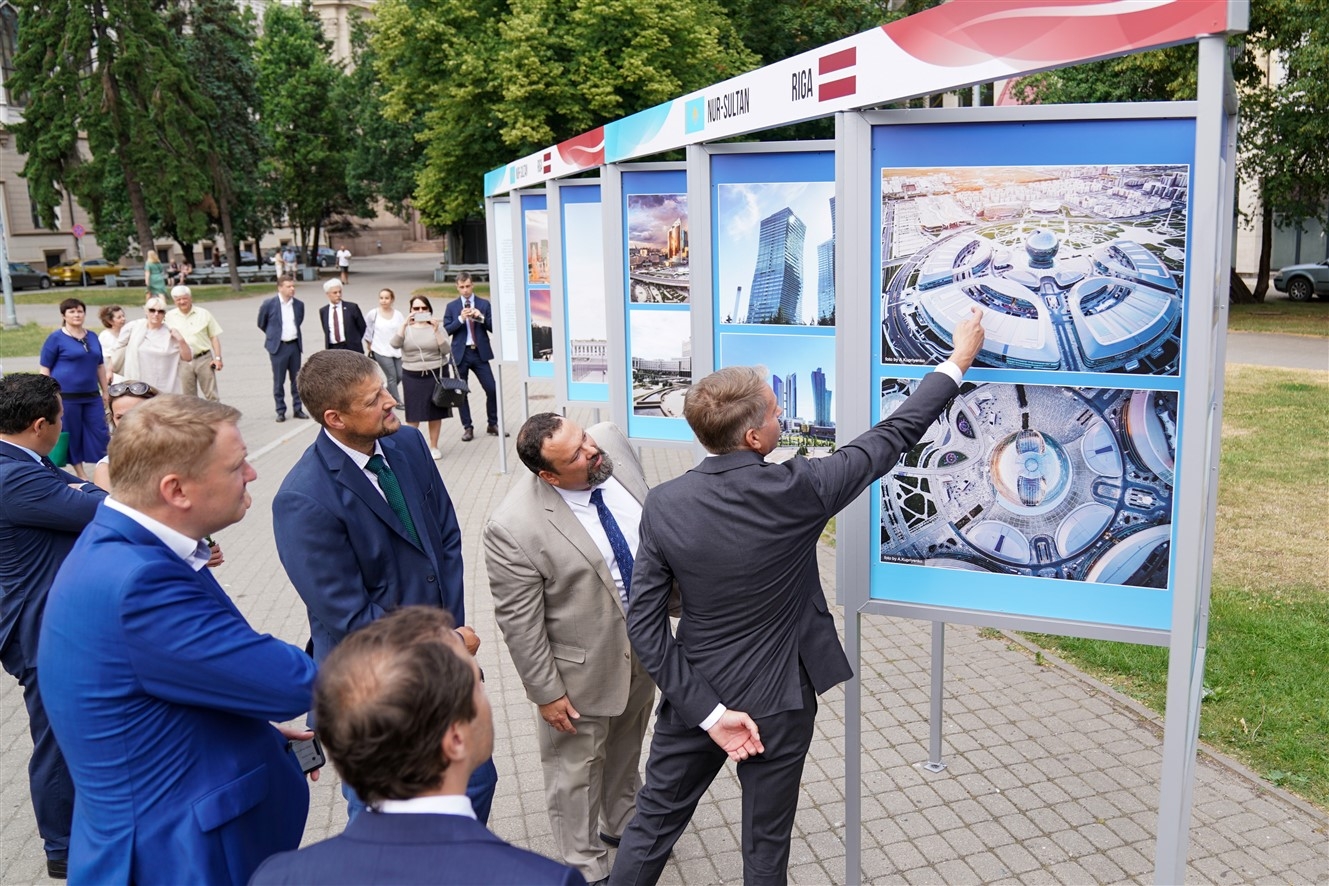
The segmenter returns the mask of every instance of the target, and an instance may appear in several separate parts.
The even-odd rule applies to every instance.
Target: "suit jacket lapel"
[[[426,536],[426,528],[431,517],[424,509],[424,497],[422,493],[422,481],[414,475],[404,451],[391,437],[386,437],[379,440],[388,462],[399,478],[399,484],[409,512],[421,541],[420,548],[432,557],[432,551],[423,543]],[[409,541],[409,536],[394,513],[395,522],[400,530],[400,534]],[[439,568],[439,564],[435,563],[435,569]]]
[[[579,551],[595,570],[607,590],[619,601],[617,586],[599,548],[576,516],[555,490],[542,480],[532,477],[536,485],[537,500],[544,509],[551,529]]]
[[[385,499],[364,474],[342,450],[320,432],[315,444],[328,467],[333,481],[344,486],[354,494],[388,527],[408,543],[412,543],[401,521],[387,503]],[[417,523],[417,533],[421,529]]]

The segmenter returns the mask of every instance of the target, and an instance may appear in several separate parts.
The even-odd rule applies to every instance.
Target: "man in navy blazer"
[[[325,282],[323,287],[329,303],[318,310],[323,331],[326,349],[345,349],[364,353],[364,338],[367,327],[362,312],[356,303],[342,300],[343,284],[340,279],[332,279]]]
[[[487,434],[496,436],[498,432],[497,396],[494,376],[489,363],[495,356],[488,336],[493,330],[491,302],[473,295],[474,283],[470,273],[460,272],[457,278],[458,298],[449,302],[445,308],[443,321],[445,330],[452,336],[452,351],[453,361],[463,382],[467,380],[469,372],[474,371],[486,394]],[[474,438],[473,424],[468,401],[460,406],[460,416],[464,429],[462,441],[470,441]]]
[[[0,663],[22,685],[34,750],[29,765],[30,797],[46,854],[48,874],[59,877],[65,872],[75,793],[65,760],[49,725],[37,678],[37,656],[40,630],[48,595],[56,574],[84,527],[92,520],[105,491],[55,467],[48,458],[61,433],[62,408],[59,384],[51,377],[33,373],[19,373],[0,378]]]
[[[609,879],[617,886],[656,883],[673,846],[717,772],[729,760],[736,762],[743,795],[742,845],[745,883],[784,884],[804,762],[815,726],[817,696],[853,675],[817,576],[816,545],[826,523],[912,448],[956,393],[984,338],[978,308],[955,330],[954,351],[893,414],[824,458],[765,462],[780,440],[780,409],[765,372],[756,367],[727,367],[699,381],[687,393],[683,415],[710,456],[684,475],[653,488],[643,508],[627,629],[632,645],[663,694],[635,816],[623,836]],[[676,581],[683,610],[675,633],[669,626],[669,597]]]
[[[255,874],[251,886],[286,884],[434,884],[468,886],[584,886],[585,880],[574,870],[501,840],[477,821],[465,792],[471,772],[490,758],[493,745],[492,712],[476,662],[457,637],[451,616],[435,607],[404,607],[351,634],[323,663],[315,694],[315,711],[324,748],[343,779],[373,808],[352,820],[343,834],[294,852],[283,853],[268,860]]]
[[[325,350],[313,354],[300,373],[299,382],[321,431],[284,480],[272,504],[277,551],[289,578],[308,608],[314,659],[320,663],[349,633],[404,605],[423,605],[449,611],[473,654],[480,640],[465,623],[461,534],[453,505],[424,438],[416,429],[402,429],[377,364],[367,356],[344,350]],[[497,775],[491,760],[476,770],[470,795],[481,821],[487,821]],[[353,819],[364,807],[358,798],[347,792],[348,812]]]
[[[285,381],[290,377],[292,406],[295,418],[304,419],[309,417],[303,410],[297,381],[302,351],[302,335],[300,327],[304,318],[304,303],[295,297],[295,278],[284,274],[278,281],[278,293],[261,303],[256,325],[265,333],[265,348],[269,354],[274,378],[273,387],[277,422],[284,422],[286,414]]]
[[[299,763],[285,740],[310,735],[305,730],[276,728],[270,724],[294,718],[309,709],[315,666],[301,649],[253,630],[205,566],[212,553],[202,539],[240,520],[251,502],[246,487],[255,478],[237,424],[239,411],[220,403],[178,395],[160,395],[121,418],[109,449],[113,497],[106,499],[57,574],[42,626],[38,665],[52,727],[68,761],[76,790],[68,876],[75,883],[244,883],[266,856],[299,846],[310,800]]]

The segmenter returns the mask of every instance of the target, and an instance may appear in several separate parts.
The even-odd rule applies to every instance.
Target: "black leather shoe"
[[[46,867],[48,878],[63,880],[67,879],[67,859],[46,859]]]
[[[598,836],[605,845],[616,848],[620,846],[621,841],[621,837],[612,836],[601,831]]]
[[[472,428],[465,428],[461,440],[464,442],[468,442],[474,440],[474,433]]]
[[[294,418],[297,419],[305,420],[309,419],[309,415],[302,410],[295,410],[294,413]]]
[[[281,423],[286,421],[286,417],[284,413],[278,413],[276,416],[276,422]]]
[[[494,425],[489,425],[486,429],[486,433],[491,436],[498,436],[498,428]],[[502,435],[505,437],[509,437],[511,434],[506,432]]]

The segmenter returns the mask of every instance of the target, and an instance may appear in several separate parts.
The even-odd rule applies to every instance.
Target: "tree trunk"
[[[229,201],[223,200],[220,207],[220,213],[224,237],[229,250],[232,250],[232,245],[235,241],[233,234],[232,220],[229,205]],[[238,249],[233,249],[234,253],[229,268],[230,285],[233,291],[240,292],[241,288],[238,271]]]
[[[1244,281],[1233,267],[1230,271],[1229,298],[1230,303],[1238,303],[1243,304],[1254,303],[1255,299],[1251,291]]]
[[[1261,226],[1261,243],[1257,274],[1256,286],[1252,294],[1255,301],[1263,302],[1269,287],[1271,258],[1273,242],[1273,211],[1267,199],[1262,199]]]
[[[145,259],[148,251],[154,249],[154,244],[149,217],[140,179],[130,163],[123,159],[132,156],[129,135],[124,121],[120,87],[112,72],[114,58],[108,48],[115,45],[109,36],[101,4],[94,4],[94,14],[97,18],[96,32],[97,46],[102,56],[100,60],[102,85],[106,108],[117,147],[140,249]]]

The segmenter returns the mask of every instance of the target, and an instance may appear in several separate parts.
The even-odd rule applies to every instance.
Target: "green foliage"
[[[377,57],[369,42],[369,26],[362,20],[356,20],[352,28],[353,70],[345,79],[343,105],[351,116],[353,130],[346,163],[347,195],[357,215],[371,215],[373,202],[381,197],[390,211],[401,217],[406,216],[423,154],[423,147],[417,139],[417,124],[391,121],[383,115],[384,91],[377,73]]]
[[[1187,100],[1196,98],[1197,45],[1189,44],[1031,75],[1017,82],[1015,92],[1025,104],[1083,103]]]
[[[372,42],[384,91],[384,113],[389,119],[417,126],[425,155],[416,182],[415,203],[426,222],[437,225],[458,221],[481,210],[483,173],[512,159],[754,67],[758,58],[744,47],[716,0],[689,0],[665,6],[640,0],[468,0],[385,0],[377,5]]]
[[[350,209],[346,193],[346,149],[348,141],[345,109],[339,106],[344,74],[330,59],[330,47],[308,0],[298,7],[270,3],[264,16],[263,33],[255,45],[258,91],[262,98],[258,129],[269,151],[260,167],[269,188],[269,207],[275,221],[284,215],[291,226],[300,232],[302,247],[311,245],[324,221],[334,214]]]

